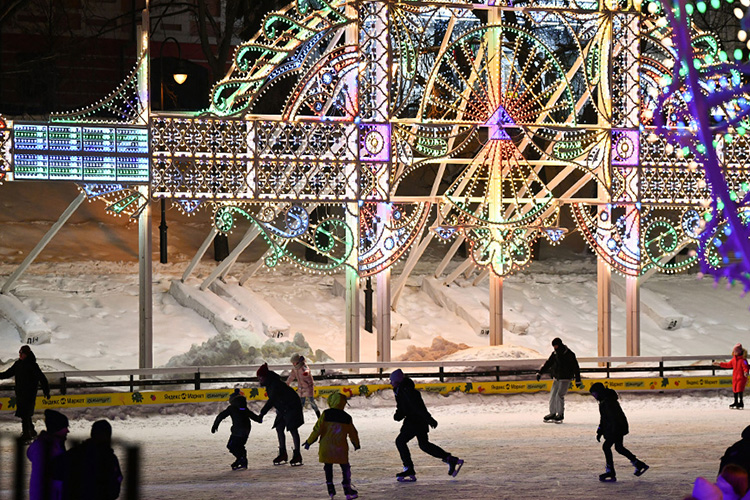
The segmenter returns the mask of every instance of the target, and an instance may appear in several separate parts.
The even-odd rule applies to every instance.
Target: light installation
[[[473,264],[501,278],[527,266],[538,238],[557,245],[574,228],[610,268],[633,278],[652,271],[679,272],[695,265],[749,283],[746,198],[749,190],[745,112],[749,104],[743,67],[729,61],[718,35],[699,29],[691,20],[684,0],[674,6],[629,0],[423,1],[297,0],[265,17],[260,33],[236,48],[230,72],[211,89],[209,109],[188,116],[148,113],[138,88],[138,75],[149,62],[145,52],[131,75],[113,94],[85,109],[51,116],[47,123],[3,122],[0,180],[74,180],[88,197],[106,199],[108,211],[136,216],[150,200],[173,198],[185,212],[211,209],[216,229],[227,233],[240,219],[256,225],[270,247],[264,262],[271,267],[285,260],[322,273],[349,266],[362,278],[387,270],[430,231],[444,240],[468,242]],[[328,264],[311,263],[300,257],[305,248],[328,257]],[[691,250],[681,261],[672,258],[683,249]],[[280,108],[274,117],[256,111]]]

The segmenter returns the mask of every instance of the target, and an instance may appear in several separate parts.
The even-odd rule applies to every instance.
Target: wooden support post
[[[494,273],[490,273],[489,288],[490,329],[489,340],[489,345],[494,346],[503,345],[503,278],[498,276]]]
[[[376,327],[377,331],[377,361],[391,361],[391,271],[389,267],[377,274],[377,323]]]
[[[599,357],[608,357],[612,355],[611,342],[611,271],[608,265],[602,259],[597,259],[597,293],[598,317],[597,315],[598,347],[597,352]]]
[[[638,277],[626,277],[626,345],[626,356],[640,356],[640,282]]]

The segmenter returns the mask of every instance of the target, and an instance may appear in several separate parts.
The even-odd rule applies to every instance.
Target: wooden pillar
[[[376,326],[377,332],[377,361],[391,361],[391,271],[389,267],[377,274],[377,279],[376,283],[377,291],[377,296],[376,300],[377,306],[377,322]]]
[[[489,345],[494,346],[503,345],[503,278],[498,276],[490,271],[489,276],[489,290],[490,298],[489,302],[490,316],[490,324]]]
[[[611,270],[607,264],[601,259],[597,259],[597,294],[598,314],[597,319],[598,329],[598,348],[597,352],[599,357],[608,357],[612,355],[611,342]]]
[[[640,356],[640,280],[636,277],[626,277],[626,344],[627,356]]]

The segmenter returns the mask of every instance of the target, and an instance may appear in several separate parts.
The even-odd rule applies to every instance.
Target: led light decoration
[[[405,255],[428,227],[443,240],[466,239],[474,265],[502,277],[529,265],[535,241],[558,245],[574,227],[564,227],[566,204],[576,228],[602,261],[626,276],[685,270],[700,260],[704,270],[735,278],[747,279],[748,140],[745,135],[750,98],[745,66],[728,55],[719,34],[698,30],[690,19],[692,3],[678,0],[674,11],[654,2],[569,0],[392,2],[383,0],[297,0],[264,18],[260,32],[237,47],[228,73],[211,89],[209,109],[182,118],[149,112],[137,82],[149,60],[145,53],[122,85],[108,97],[84,109],[53,115],[47,123],[3,122],[0,128],[0,179],[76,181],[90,199],[103,199],[111,213],[135,216],[153,199],[171,198],[184,213],[212,210],[217,230],[229,233],[240,220],[257,226],[270,248],[265,264],[275,267],[282,260],[315,272],[329,272],[346,265],[367,277],[389,268]],[[311,250],[328,260],[326,264],[307,262],[301,255]],[[136,187],[148,183],[152,199],[147,201]],[[278,108],[278,116],[253,114]]]

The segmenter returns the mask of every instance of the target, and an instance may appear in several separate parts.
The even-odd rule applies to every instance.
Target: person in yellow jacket
[[[324,469],[329,496],[333,499],[335,495],[335,488],[333,482],[333,464],[340,464],[343,478],[342,483],[347,500],[358,498],[357,491],[351,487],[351,468],[349,462],[347,436],[351,441],[356,451],[360,448],[358,433],[352,422],[351,416],[343,410],[347,402],[346,395],[339,393],[333,393],[328,398],[328,404],[330,408],[325,410],[316,423],[310,435],[303,445],[306,450],[320,437],[319,456],[319,461],[324,464]]]

